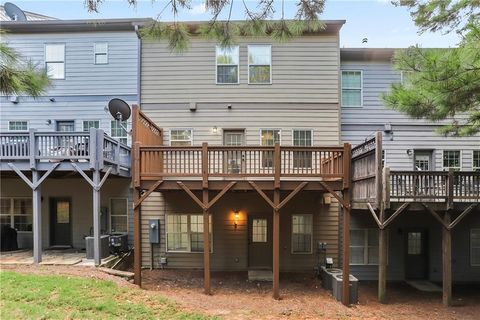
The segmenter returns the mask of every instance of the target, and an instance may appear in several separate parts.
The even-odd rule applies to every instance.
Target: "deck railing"
[[[93,163],[97,160],[105,164],[127,169],[131,167],[131,151],[129,147],[110,137],[104,134],[102,130],[92,128],[90,132],[39,132],[32,130],[27,133],[0,133],[0,159],[3,161],[20,161],[25,160],[45,162],[56,162],[63,161],[86,162]]]
[[[456,201],[461,202],[480,201],[480,172],[459,172],[437,171],[390,171],[389,177],[387,177],[390,182],[390,201],[398,201],[437,202]]]
[[[343,178],[343,157],[344,147],[298,147],[278,146],[278,152],[275,146],[268,147],[260,146],[209,146],[205,144],[201,146],[177,147],[167,146],[139,146],[140,160],[140,175],[144,177],[202,177],[205,168],[209,177],[269,177],[273,178],[276,173],[276,169],[279,160],[280,177],[287,177],[338,178]]]

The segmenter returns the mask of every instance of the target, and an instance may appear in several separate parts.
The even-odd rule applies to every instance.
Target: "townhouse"
[[[131,104],[138,102],[138,66],[140,45],[136,25],[147,20],[143,19],[83,20],[60,20],[27,13],[27,21],[11,21],[2,9],[2,28],[6,31],[1,40],[22,55],[25,60],[30,60],[47,70],[53,83],[41,97],[13,96],[0,96],[1,202],[1,225],[17,229],[18,248],[34,248],[35,262],[40,262],[42,249],[71,247],[85,250],[87,236],[95,236],[95,262],[109,253],[105,248],[101,254],[97,240],[102,234],[127,233],[133,242],[132,213],[132,202],[130,184],[130,136],[131,120],[122,124],[112,118],[106,108],[110,99],[119,98]]]

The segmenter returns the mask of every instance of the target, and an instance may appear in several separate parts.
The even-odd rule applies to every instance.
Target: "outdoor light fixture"
[[[236,230],[238,226],[239,215],[239,211],[234,211],[234,229]]]
[[[52,120],[48,119],[47,121],[46,119],[46,125],[51,125],[52,124]]]
[[[411,149],[407,149],[406,151],[407,155],[411,157],[413,154],[413,150]]]
[[[215,134],[216,134],[218,130],[217,126],[215,126],[212,128],[212,132]]]

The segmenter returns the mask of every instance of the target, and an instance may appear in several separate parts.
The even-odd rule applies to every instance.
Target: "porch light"
[[[237,229],[238,225],[239,217],[239,211],[234,211],[234,229]]]
[[[216,134],[218,130],[217,126],[215,126],[212,128],[212,132],[215,134]]]

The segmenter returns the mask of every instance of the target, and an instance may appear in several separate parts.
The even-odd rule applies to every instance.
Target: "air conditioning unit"
[[[110,237],[109,245],[110,247],[110,251],[115,254],[118,254],[129,251],[128,244],[128,234],[118,233],[115,234],[111,234]]]

